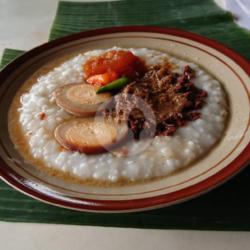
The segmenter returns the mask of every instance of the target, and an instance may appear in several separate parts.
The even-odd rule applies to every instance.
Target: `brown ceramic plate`
[[[250,95],[250,63],[233,51],[216,42],[195,34],[179,30],[154,27],[116,27],[84,32],[59,39],[40,46],[26,53],[5,67],[0,74],[0,153],[0,170],[1,178],[11,186],[32,197],[51,204],[72,209],[85,211],[120,212],[150,209],[178,203],[208,191],[227,180],[241,170],[250,161],[250,107],[249,103]],[[37,70],[52,60],[73,52],[87,51],[91,49],[108,48],[113,46],[130,47],[145,47],[164,51],[178,57],[198,64],[209,72],[223,84],[229,98],[231,115],[225,136],[212,152],[191,167],[172,176],[143,184],[106,188],[71,184],[43,174],[26,162],[15,149],[9,137],[7,120],[8,108],[18,88]]]

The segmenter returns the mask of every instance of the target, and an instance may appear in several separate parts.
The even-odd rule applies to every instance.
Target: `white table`
[[[8,250],[38,250],[43,249],[78,250],[82,249],[95,250],[95,249],[124,250],[136,249],[149,250],[172,249],[198,250],[217,249],[223,250],[244,249],[249,249],[250,243],[250,233],[246,232],[222,232],[200,231],[172,230],[152,230],[113,228],[101,227],[75,226],[20,223],[12,223],[0,222],[0,239],[1,249]],[[56,12],[57,0],[0,0],[0,57],[4,48],[17,48],[26,50],[44,42],[48,39],[49,30]],[[238,20],[240,24],[250,24],[249,18],[250,6],[250,0],[228,0],[227,3],[235,1],[233,4],[226,4],[226,0],[216,0],[221,6],[225,8],[234,6],[235,12],[244,18]],[[249,8],[239,8],[243,5]]]

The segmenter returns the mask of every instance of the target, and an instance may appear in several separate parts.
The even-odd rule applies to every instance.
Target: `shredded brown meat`
[[[135,139],[139,139],[142,130],[149,129],[154,126],[155,128],[154,135],[173,135],[177,128],[184,125],[189,121],[197,120],[200,116],[199,110],[204,103],[204,100],[207,95],[205,91],[194,86],[192,80],[195,76],[195,72],[188,66],[185,67],[182,74],[173,73],[167,65],[160,65],[150,69],[143,77],[132,82],[123,89],[120,95],[115,96],[114,103],[113,115],[118,122],[126,121],[133,133]]]

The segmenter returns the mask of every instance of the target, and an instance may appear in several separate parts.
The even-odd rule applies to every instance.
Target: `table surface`
[[[139,250],[166,249],[204,250],[209,249],[231,250],[234,249],[249,249],[250,237],[250,233],[246,232],[225,232],[174,230],[163,230],[131,229],[83,226],[54,225],[29,223],[16,223],[0,222],[0,242],[4,242],[4,249],[7,250],[17,249],[22,250],[58,249],[63,250],[76,249],[86,249],[90,250],[101,249],[122,249],[126,250],[135,249]],[[58,0],[0,0],[0,57],[5,47],[27,50],[48,40],[49,31],[55,15]],[[239,17],[237,22],[245,27],[250,28],[250,0],[214,0],[221,6],[232,11]]]

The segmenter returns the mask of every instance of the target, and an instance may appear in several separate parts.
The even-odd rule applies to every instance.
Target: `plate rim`
[[[191,199],[211,190],[224,183],[246,167],[250,159],[250,141],[241,153],[230,163],[221,170],[206,179],[195,184],[171,193],[145,198],[126,200],[100,200],[84,198],[79,199],[81,204],[57,198],[40,192],[21,182],[22,177],[9,167],[7,163],[0,156],[0,175],[1,179],[14,188],[31,197],[49,204],[70,209],[91,212],[128,212],[145,210],[167,206]],[[154,26],[118,26],[116,27],[110,27],[85,31],[66,36],[43,44],[25,53],[10,63],[1,70],[0,75],[0,82],[4,81],[12,71],[20,66],[24,62],[37,55],[45,50],[50,49],[69,42],[84,38],[114,33],[135,32],[157,33],[159,34],[172,35],[192,40],[212,48],[227,56],[239,65],[250,78],[250,65],[249,61],[230,48],[221,43],[195,33],[179,29]]]

